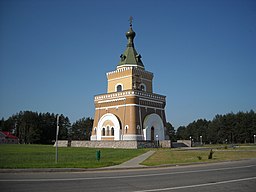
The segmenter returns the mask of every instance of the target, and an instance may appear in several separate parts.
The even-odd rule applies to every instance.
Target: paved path
[[[130,160],[123,163],[119,165],[108,167],[111,168],[131,168],[146,167],[145,165],[140,165],[140,163],[141,163],[155,153],[155,151],[149,151],[145,153]]]

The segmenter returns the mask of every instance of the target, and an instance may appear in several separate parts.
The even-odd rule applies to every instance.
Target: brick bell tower
[[[166,122],[165,112],[166,98],[165,96],[153,93],[152,80],[153,82],[153,73],[146,71],[141,59],[141,55],[135,50],[134,39],[136,34],[133,30],[132,25],[132,18],[130,18],[130,27],[128,32],[126,32],[127,44],[126,50],[124,52],[120,57],[120,61],[117,65],[116,70],[107,73],[108,86],[107,93],[94,96],[95,112],[94,121],[91,138],[92,141],[109,140],[114,140],[118,141],[123,140],[145,140],[149,141],[160,140],[165,140],[166,136],[166,130],[165,126]]]

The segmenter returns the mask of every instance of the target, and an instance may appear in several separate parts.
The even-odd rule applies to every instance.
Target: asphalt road
[[[232,192],[236,191],[243,192],[256,192],[256,159],[249,160],[211,164],[187,166],[171,167],[148,169],[124,170],[110,170],[100,171],[72,172],[24,173],[0,173],[0,189],[2,192],[7,191],[22,191],[27,192],[31,191],[35,192],[45,191],[64,192],[69,191],[76,192],[81,191],[85,192],[90,191],[113,192],[148,192],[159,191],[198,192],[205,191],[209,192],[213,191],[224,192]]]

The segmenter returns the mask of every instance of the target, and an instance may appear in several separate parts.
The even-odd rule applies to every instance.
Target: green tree
[[[78,120],[72,125],[71,132],[71,136],[72,140],[90,140],[91,133],[93,124],[93,119],[92,119],[88,117],[87,118],[83,118]]]
[[[43,144],[52,144],[55,139],[56,133],[56,116],[53,112],[52,114],[48,113],[40,113],[29,111],[22,111],[12,116],[5,121],[3,126],[4,126],[3,130],[12,132],[19,138],[20,142],[21,143],[28,144],[32,143]],[[59,138],[62,139],[67,139],[68,127],[70,127],[70,123],[68,118],[61,114],[60,119],[60,131]]]
[[[177,140],[176,135],[175,129],[174,128],[171,123],[167,122],[166,124],[167,134],[169,137],[171,141],[176,141]]]
[[[176,133],[177,139],[178,140],[184,140],[189,138],[188,134],[187,133],[186,127],[185,126],[181,126],[179,127],[178,128]]]
[[[5,121],[3,117],[0,121],[0,131],[3,131],[4,129],[4,127]]]
[[[71,129],[71,124],[68,117],[63,116],[65,115],[60,115],[59,122],[59,137],[60,141],[61,139],[63,140],[68,138],[68,134],[70,127]]]

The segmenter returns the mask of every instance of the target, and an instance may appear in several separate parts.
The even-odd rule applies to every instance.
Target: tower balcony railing
[[[124,90],[126,91],[116,92],[109,93],[103,94],[101,94],[94,96],[94,101],[99,101],[107,99],[117,99],[121,97],[132,96],[136,96],[143,97],[149,99],[156,100],[160,101],[165,102],[166,96],[160,95],[161,94],[149,93],[144,91],[136,90]]]

